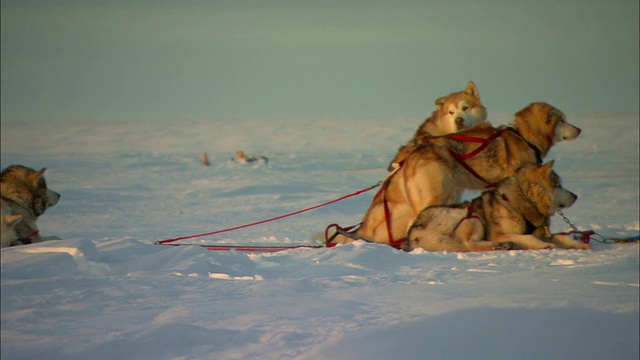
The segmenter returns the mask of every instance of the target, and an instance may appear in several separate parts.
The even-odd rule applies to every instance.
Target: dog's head
[[[35,217],[42,215],[46,209],[57,204],[61,195],[48,188],[44,175],[46,168],[36,171],[23,165],[12,165],[4,170],[0,175],[1,195],[5,198],[14,202],[26,209],[32,212]]]
[[[529,206],[536,209],[543,217],[547,217],[551,216],[558,210],[572,206],[577,199],[577,195],[563,188],[560,177],[552,170],[554,160],[542,165],[528,164],[523,166],[516,174],[517,182],[522,190],[522,194]]]
[[[437,118],[438,126],[443,134],[456,132],[473,127],[485,121],[487,117],[486,109],[480,101],[480,95],[478,89],[473,81],[469,81],[466,88],[461,91],[452,93],[446,96],[441,97],[435,100],[435,104],[437,107]]]
[[[539,149],[543,157],[548,153],[549,149],[559,141],[575,139],[581,133],[581,129],[567,122],[564,114],[558,109],[544,102],[534,102],[521,110],[515,114],[515,118],[512,124],[524,138]]]

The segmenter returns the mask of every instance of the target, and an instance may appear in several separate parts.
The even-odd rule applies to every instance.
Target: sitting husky
[[[578,249],[590,249],[589,245],[576,241],[565,235],[550,235],[549,230],[549,218],[559,209],[571,206],[577,198],[575,194],[561,187],[560,177],[552,170],[553,160],[544,165],[527,164],[520,168],[515,175],[502,181],[496,189],[483,192],[482,195],[470,201],[455,205],[431,206],[422,211],[408,231],[408,243],[405,243],[405,250],[421,248],[431,251],[450,251],[454,252],[483,251],[502,249],[547,249],[556,247]]]
[[[361,227],[350,237],[339,235],[334,238],[333,243],[351,242],[355,238],[362,238],[373,242],[394,244],[404,239],[408,229],[423,209],[436,205],[451,205],[459,202],[459,195],[464,189],[484,190],[515,174],[516,170],[528,163],[540,164],[553,145],[560,141],[575,139],[582,130],[567,122],[563,113],[549,104],[536,102],[517,112],[511,127],[493,128],[489,122],[485,122],[451,136],[425,138],[422,144],[411,151],[398,171],[385,182],[386,186],[373,199],[363,218]],[[467,138],[483,139],[487,144],[480,144],[476,142],[460,140],[461,136]],[[465,160],[457,161],[455,157],[468,156]]]
[[[427,136],[440,136],[471,128],[486,121],[487,115],[486,109],[480,100],[479,92],[474,82],[469,81],[465,90],[452,93],[446,96],[441,97],[435,100],[436,110],[419,127],[416,131],[412,139],[405,145],[399,148],[398,152],[390,163],[388,170],[393,171],[394,165],[405,159],[415,147],[421,144]]]
[[[20,215],[22,220],[14,224],[15,234],[21,243],[41,242],[43,239],[39,234],[38,228],[36,224],[36,219],[45,212],[46,208],[56,205],[61,195],[50,189],[48,189],[44,175],[46,168],[36,171],[23,165],[12,165],[5,169],[0,174],[0,193],[3,205],[13,215]]]

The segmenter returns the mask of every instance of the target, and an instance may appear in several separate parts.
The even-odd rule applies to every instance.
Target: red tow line
[[[305,248],[318,248],[331,247],[333,246],[317,245],[293,245],[271,246],[263,246],[259,245],[253,246],[246,246],[224,245],[210,245],[188,244],[173,244],[169,243],[162,245],[179,246],[193,245],[202,247],[208,250],[215,251],[228,251],[255,252],[275,252],[292,249]]]
[[[171,245],[175,246],[186,245],[196,245],[204,247],[210,250],[215,250],[262,251],[266,252],[297,248],[311,248],[332,247],[336,244],[314,245],[271,246],[237,246],[215,245],[183,244],[173,244],[177,241],[196,238],[218,234],[258,225],[274,221],[306,212],[338,202],[361,194],[369,191],[379,186],[381,182],[374,185],[340,197],[336,199],[303,209],[278,216],[267,219],[246,224],[224,229],[210,232],[161,240],[155,242],[156,245]]]
[[[389,242],[388,245],[400,250],[407,237],[395,240],[392,231],[391,214],[386,196],[386,190],[395,171],[393,171],[383,180],[374,185],[330,201],[304,209],[263,220],[229,228],[205,233],[179,237],[156,241],[155,244],[160,245],[171,245],[175,246],[186,245],[196,245],[204,247],[210,250],[217,250],[226,251],[230,250],[245,251],[255,251],[268,252],[299,248],[313,248],[332,247],[337,244],[330,242],[340,233],[347,234],[351,234],[354,239],[358,238],[353,233],[359,224],[347,228],[343,228],[336,224],[329,225],[325,230],[325,245],[319,245],[264,246],[238,246],[216,245],[182,244],[173,244],[178,241],[202,237],[228,232],[261,224],[277,220],[320,208],[369,191],[381,185],[383,185],[374,198],[374,199],[382,194],[385,216],[385,220]],[[502,128],[486,139],[453,134],[444,136],[458,141],[469,142],[476,142],[481,144],[478,148],[467,154],[458,154],[449,149],[450,154],[471,174],[488,185],[487,187],[495,187],[497,184],[490,184],[472,169],[465,161],[475,156],[486,148],[492,141],[501,136],[508,128]],[[328,235],[329,229],[334,227],[338,230],[331,236]],[[398,169],[402,166],[404,161],[399,163]],[[363,240],[372,242],[364,238]]]

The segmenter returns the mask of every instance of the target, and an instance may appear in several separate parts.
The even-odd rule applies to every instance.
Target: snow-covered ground
[[[399,145],[406,141],[423,119],[395,118],[364,119],[346,118],[268,119],[147,121],[99,123],[3,123],[1,127],[1,167],[17,163],[35,168],[46,167],[49,186],[63,195],[59,203],[39,219],[41,234],[65,239],[1,250],[1,358],[6,359],[570,359],[637,359],[639,355],[639,244],[594,244],[592,251],[508,251],[488,253],[405,253],[383,245],[356,243],[328,249],[298,249],[272,253],[216,252],[196,246],[179,247],[152,245],[157,240],[212,231],[265,219],[325,202],[374,184],[386,174],[385,166]],[[607,237],[633,237],[639,234],[639,114],[568,114],[568,120],[584,130],[576,141],[558,144],[549,155],[566,188],[579,195],[578,202],[564,213],[581,229],[592,229]],[[357,224],[374,192],[290,218],[190,242],[236,244],[316,244],[314,237],[330,223]],[[266,165],[233,164],[229,160],[237,150],[270,158]],[[552,231],[568,230],[568,225],[555,215]],[[510,116],[489,115],[494,125],[508,123]],[[210,168],[198,163],[203,151],[209,153]]]

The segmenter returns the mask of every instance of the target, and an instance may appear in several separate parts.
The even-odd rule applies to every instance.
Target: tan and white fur
[[[453,252],[484,251],[503,249],[538,250],[558,247],[576,249],[590,249],[589,245],[560,234],[549,234],[549,219],[557,210],[571,206],[578,199],[576,195],[562,187],[560,178],[552,169],[553,161],[544,165],[526,164],[513,176],[502,181],[496,189],[483,192],[482,195],[470,201],[455,205],[443,206],[431,206],[422,211],[408,231],[408,240],[405,244],[405,250],[420,248],[430,251],[449,251]]]
[[[468,154],[477,148],[480,144],[454,140],[445,136],[427,139],[410,153],[400,168],[389,180],[388,185],[381,196],[375,196],[363,218],[362,226],[355,232],[356,236],[378,243],[389,243],[389,239],[385,211],[385,199],[389,210],[391,231],[394,240],[404,238],[409,228],[423,209],[435,205],[449,205],[455,203],[456,195],[465,189],[485,190],[488,184],[479,180],[467,171],[449,152],[451,150],[459,154]],[[549,104],[539,102],[531,104],[515,114],[515,119],[511,125],[516,131],[506,131],[492,142],[481,152],[465,162],[490,184],[496,184],[506,178],[514,175],[517,169],[528,163],[536,164],[545,157],[552,146],[559,141],[572,139],[580,135],[580,129],[566,122],[564,114]],[[500,130],[485,122],[457,134],[486,139]],[[354,241],[340,234],[333,241],[338,243]]]
[[[11,209],[0,197],[0,248],[10,247],[16,241],[17,237],[15,230],[16,225],[22,220],[22,215],[16,214],[12,214]]]
[[[23,218],[14,226],[15,232],[18,238],[28,238],[32,242],[40,242],[44,240],[38,233],[38,228],[36,222],[37,218],[43,214],[48,208],[57,204],[60,197],[58,193],[48,188],[44,175],[46,168],[36,171],[23,165],[12,165],[2,171],[0,175],[0,194],[4,205],[9,208],[12,215],[19,215]]]
[[[473,81],[469,81],[465,89],[439,98],[435,100],[436,110],[417,129],[412,139],[400,148],[388,167],[390,171],[394,169],[394,165],[404,160],[415,147],[423,143],[425,137],[430,136],[439,136],[453,133],[473,127],[486,121],[487,115],[486,109],[480,99],[480,94],[477,87]]]

